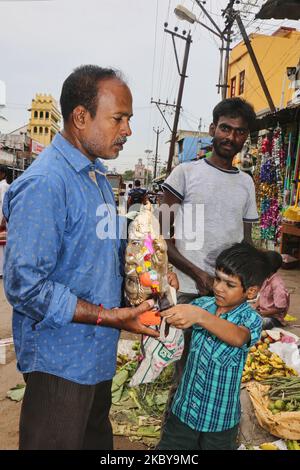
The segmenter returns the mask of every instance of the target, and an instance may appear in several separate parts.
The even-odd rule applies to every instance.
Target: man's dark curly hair
[[[97,110],[97,99],[99,87],[98,86],[101,81],[112,79],[116,79],[124,83],[126,83],[120,71],[110,68],[104,68],[94,65],[83,65],[76,68],[66,79],[63,84],[60,100],[61,110],[64,122],[68,121],[70,115],[75,108],[80,105],[84,106],[89,112],[92,118],[95,117]]]
[[[252,105],[246,101],[237,97],[225,99],[218,103],[213,110],[213,122],[216,126],[221,116],[224,116],[232,118],[242,118],[248,123],[249,130],[253,130],[256,119],[256,115],[254,109]]]

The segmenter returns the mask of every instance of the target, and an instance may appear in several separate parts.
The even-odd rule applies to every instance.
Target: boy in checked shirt
[[[203,297],[195,299],[191,304],[178,305],[160,313],[168,323],[178,328],[183,329],[193,326],[193,331],[190,349],[183,376],[173,400],[170,413],[166,420],[158,447],[159,450],[234,450],[237,446],[237,437],[240,418],[240,383],[249,348],[259,340],[262,326],[262,319],[248,303],[256,298],[261,286],[270,273],[269,265],[264,253],[245,243],[237,243],[220,253],[216,261],[216,274],[213,287],[214,297]]]

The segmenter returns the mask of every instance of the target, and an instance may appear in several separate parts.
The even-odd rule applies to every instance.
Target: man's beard
[[[85,150],[92,159],[96,159],[100,157],[99,152],[97,148],[98,146],[92,144],[94,143],[90,142],[82,142],[82,145]]]
[[[93,141],[90,141],[86,142],[82,142],[82,145],[84,148],[93,159],[101,158],[102,159],[108,160],[112,160],[117,158],[119,154],[119,151],[112,155],[105,155],[101,150],[98,143],[94,143]],[[127,137],[122,137],[117,139],[113,142],[112,146],[119,145],[123,145],[127,142]]]
[[[224,140],[220,141],[213,138],[213,147],[217,155],[221,158],[227,159],[229,158],[233,158],[237,153],[241,151],[242,147],[234,145],[229,141]],[[224,149],[223,145],[227,145],[231,147],[231,149]]]

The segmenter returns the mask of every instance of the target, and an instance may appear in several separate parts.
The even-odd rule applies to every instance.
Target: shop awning
[[[300,19],[300,0],[267,0],[267,2],[263,5],[261,9],[256,16],[257,19],[285,19],[296,20]]]
[[[283,108],[275,113],[268,114],[261,118],[256,120],[256,130],[258,130],[276,127],[277,124],[284,125],[290,123],[295,123],[300,121],[300,104],[295,104],[287,108]]]

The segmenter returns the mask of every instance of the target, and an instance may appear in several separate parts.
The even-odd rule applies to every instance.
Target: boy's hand
[[[179,304],[169,309],[161,312],[160,311],[160,315],[165,318],[167,323],[177,328],[181,329],[185,329],[199,322],[201,315],[201,309],[196,306],[188,304]]]
[[[179,289],[179,282],[177,276],[174,272],[168,272],[167,274],[167,278],[169,285],[177,290]]]

